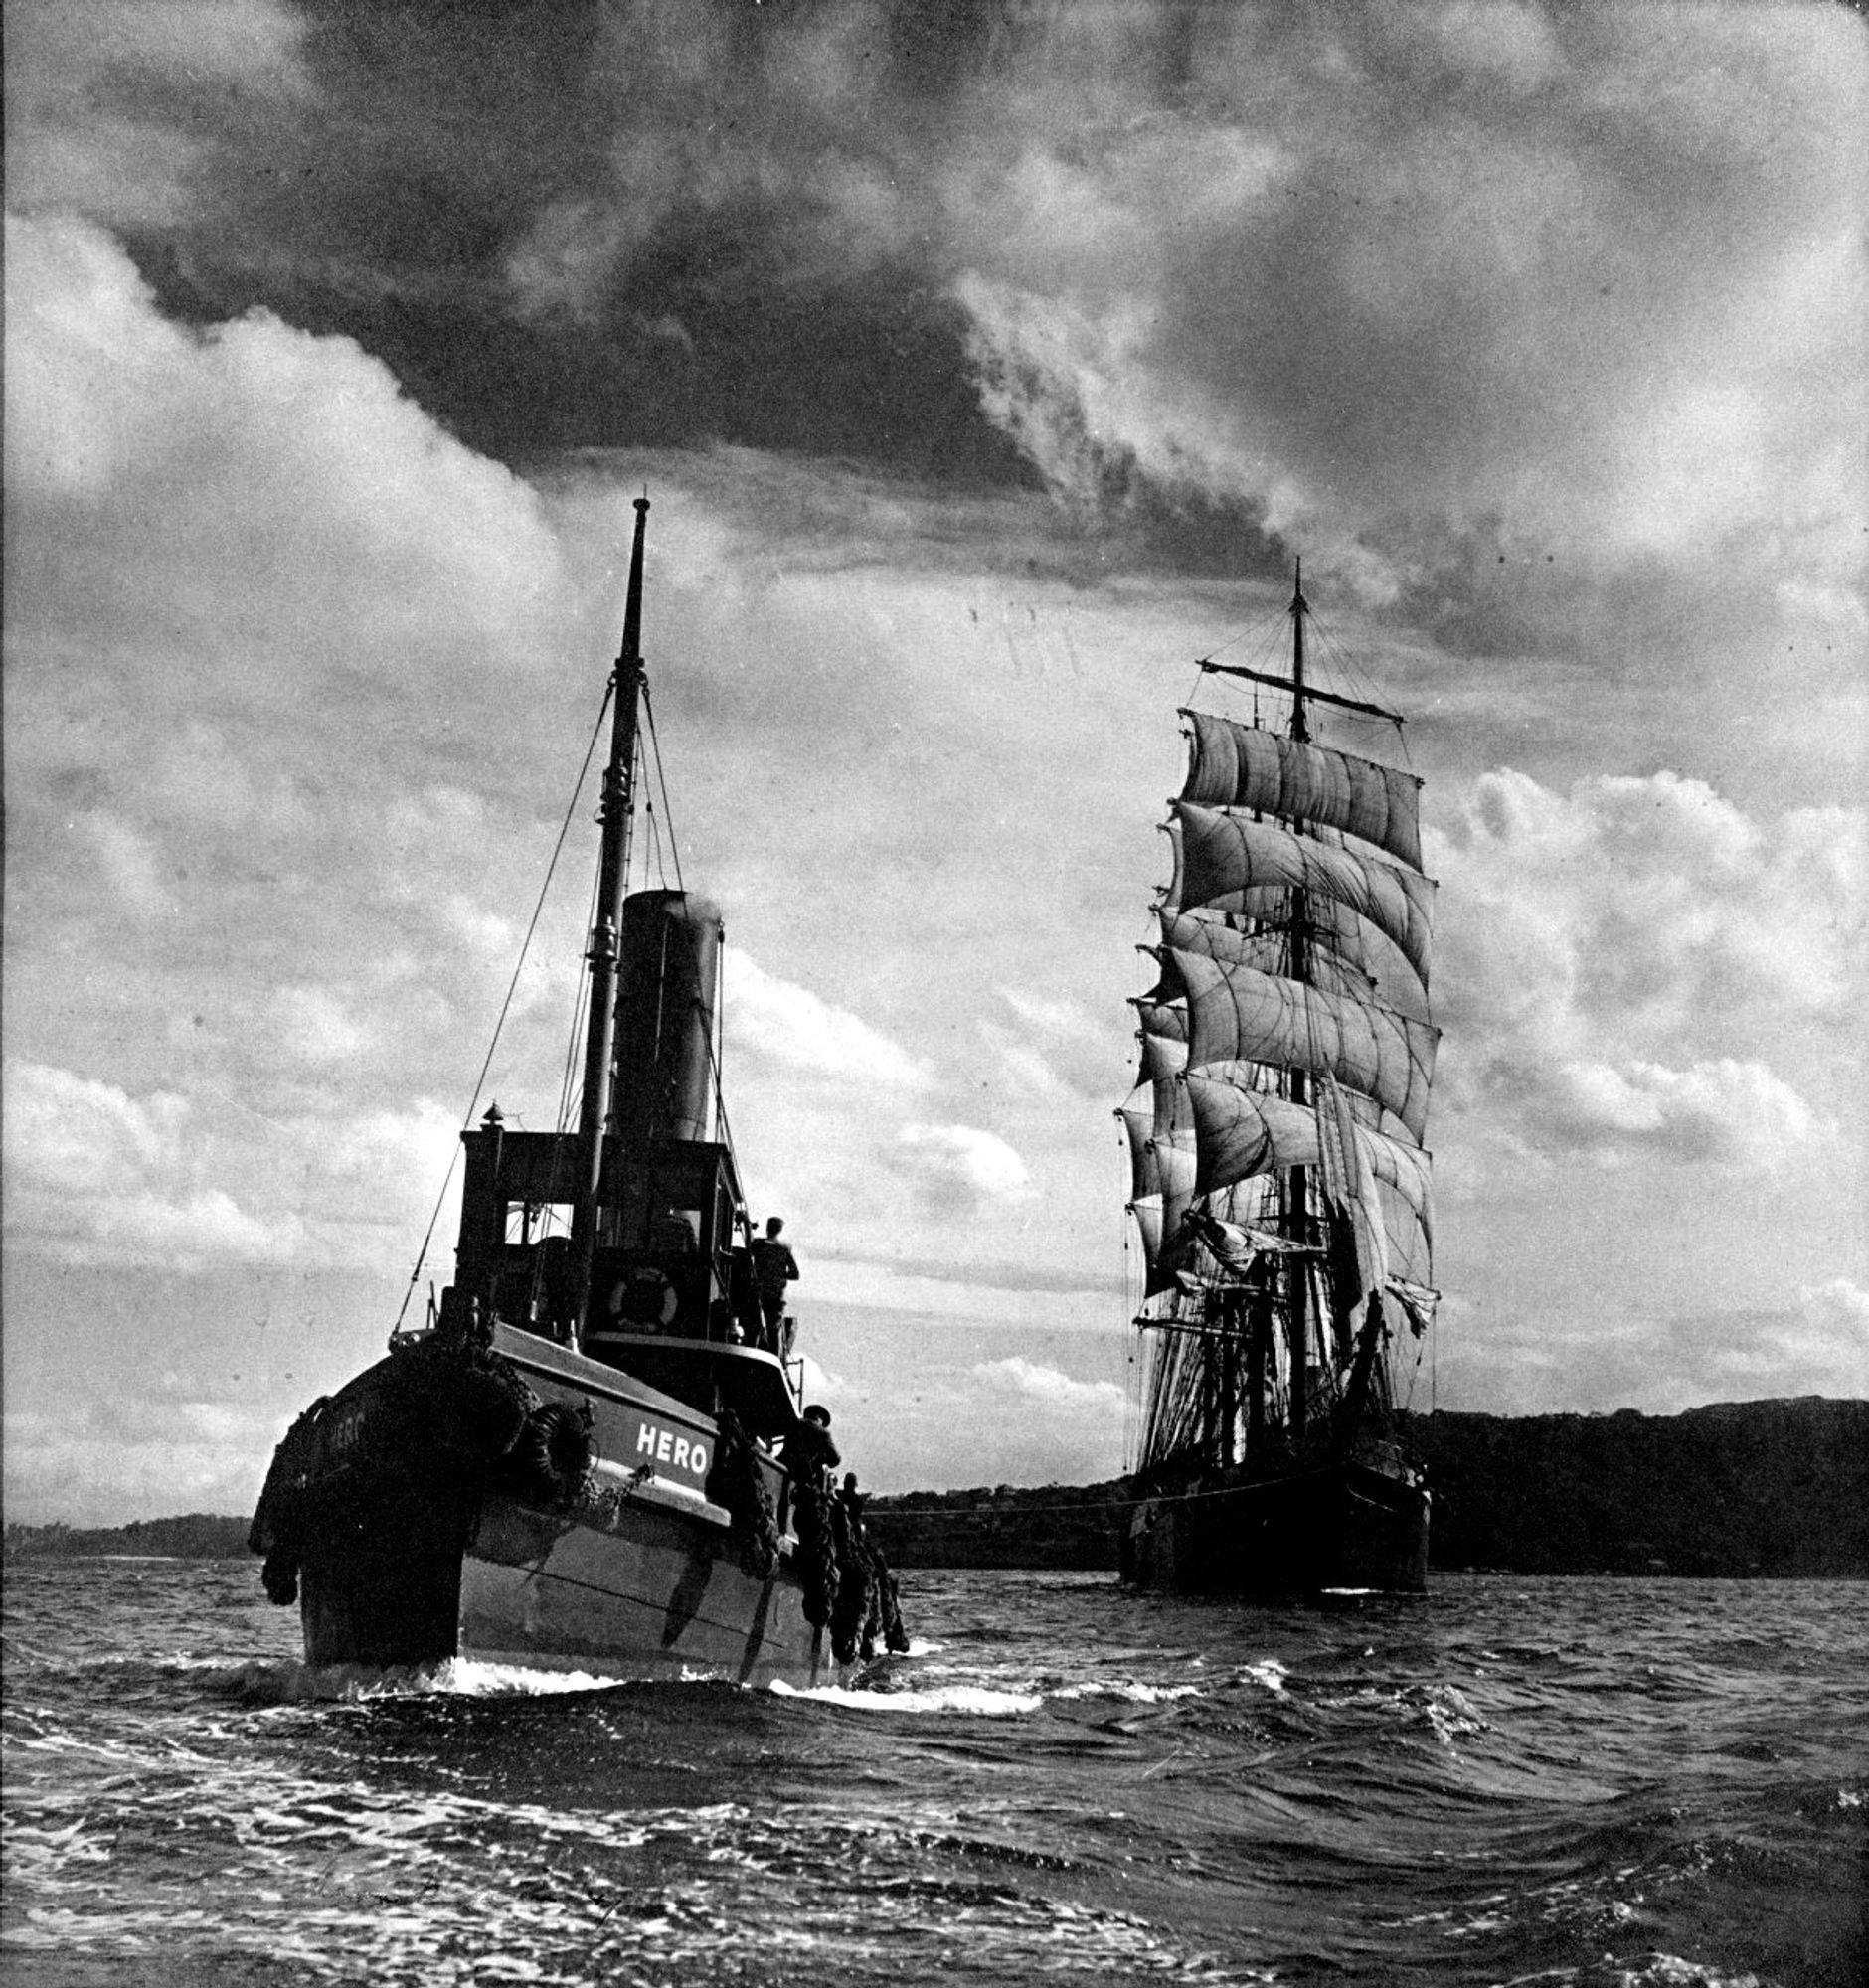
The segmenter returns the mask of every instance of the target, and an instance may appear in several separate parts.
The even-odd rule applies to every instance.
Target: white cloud
[[[356,686],[359,663],[381,656],[390,681],[457,695],[461,664],[521,649],[529,618],[564,580],[536,496],[506,471],[451,441],[399,390],[389,370],[345,339],[312,337],[260,312],[195,335],[161,317],[127,256],[92,226],[67,217],[18,218],[7,216],[6,465],[10,508],[24,521],[58,523],[60,562],[17,562],[8,620],[28,630],[84,592],[118,619],[120,639],[148,662],[174,651],[185,681],[220,680],[252,701],[269,690],[302,716],[332,681]],[[315,628],[303,628],[311,589],[319,590]]]
[[[89,1238],[104,1253],[180,1266],[225,1259],[258,1262],[290,1259],[298,1253],[302,1240],[301,1225],[291,1217],[272,1225],[244,1212],[224,1189],[207,1189],[176,1203],[147,1190],[96,1202],[89,1210]]]
[[[1029,1107],[1034,1101],[1055,1103],[1069,1096],[1068,1086],[1041,1051],[1013,1033],[986,1021],[979,1024],[981,1035],[996,1061],[998,1081],[1002,1089],[1019,1097]]]
[[[1801,1311],[1813,1329],[1861,1354],[1869,1351],[1869,1292],[1841,1276],[1817,1285],[1799,1287],[1796,1294]]]
[[[1763,520],[1842,575],[1832,521],[1859,516],[1862,260],[1852,195],[1863,163],[1859,25],[1822,9],[1727,12],[1679,35],[1650,10],[1562,21],[1495,4],[1372,14],[1326,8],[1295,24],[1254,8],[1204,16],[1191,59],[1216,85],[1173,117],[1138,115],[1144,70],[1092,67],[1104,94],[1088,94],[1066,61],[1081,32],[1067,20],[982,95],[999,120],[980,127],[947,209],[990,412],[1068,498],[1104,503],[1125,451],[1162,478],[1265,499],[1273,522],[1353,573],[1359,529],[1400,553],[1441,518],[1464,530],[1498,518],[1601,568],[1656,552],[1698,567],[1747,524]],[[1051,118],[1071,75],[1079,115]],[[1762,580],[1784,557],[1757,553]]]
[[[297,985],[276,989],[271,1000],[271,1018],[285,1054],[313,1065],[340,1064],[356,1056],[366,1040],[366,1031],[349,1011],[342,996],[328,987]]]
[[[101,811],[90,811],[82,817],[79,826],[94,847],[104,875],[124,909],[140,918],[174,911],[174,894],[161,879],[159,859],[149,839],[123,820]]]
[[[916,1123],[903,1126],[890,1156],[913,1184],[929,1210],[939,1217],[959,1217],[973,1213],[983,1205],[1028,1200],[1035,1192],[1025,1163],[1016,1150],[993,1132],[968,1125]]]
[[[1047,1414],[1097,1424],[1119,1424],[1126,1408],[1125,1392],[1112,1381],[1084,1382],[1072,1378],[1059,1370],[1017,1355],[977,1364],[970,1370],[975,1379],[997,1390],[1011,1389],[1027,1407]]]
[[[1562,796],[1519,773],[1497,770],[1473,782],[1452,835],[1432,839],[1432,865],[1441,872],[1437,1016],[1445,1029],[1440,1102],[1476,1130],[1489,1123],[1525,1151],[1653,1154],[1770,1170],[1834,1132],[1832,1073],[1868,996],[1863,945],[1864,814],[1836,808],[1791,810],[1759,822],[1705,785],[1670,773],[1585,778]]]
[[[290,1216],[267,1219],[242,1207],[226,1189],[201,1180],[206,1139],[199,1118],[179,1095],[161,1092],[139,1099],[106,1082],[22,1061],[8,1068],[6,1124],[7,1224],[13,1242],[34,1241],[78,1259],[144,1260],[180,1265],[219,1260],[263,1261],[291,1257],[301,1244],[300,1225]]]
[[[8,1185],[13,1192],[88,1198],[109,1196],[134,1186],[152,1173],[178,1165],[190,1110],[185,1098],[163,1091],[138,1100],[113,1084],[25,1060],[9,1065],[6,1075],[4,1132]]]
[[[905,1049],[846,1009],[837,1008],[812,991],[768,973],[742,950],[726,947],[723,980],[730,1043],[789,1069],[912,1091],[927,1085],[928,1073]]]
[[[144,1402],[87,1402],[42,1412],[10,1410],[5,1417],[5,1501],[8,1514],[30,1524],[59,1520],[80,1526],[120,1524],[133,1517],[150,1518],[193,1512],[240,1514],[255,1508],[273,1446],[284,1431],[275,1408],[191,1400],[158,1399]]]
[[[1002,987],[999,992],[1020,1021],[1051,1036],[1068,1040],[1094,1041],[1101,1046],[1105,1032],[1104,1024],[1088,1012],[1077,999],[1066,996],[1045,996],[1010,987]]]
[[[229,1262],[374,1267],[407,1262],[446,1177],[459,1125],[442,1107],[425,1100],[408,1109],[270,1117],[196,1105],[168,1091],[138,1098],[109,1083],[24,1061],[9,1065],[6,1076],[6,1210],[9,1243],[49,1249],[67,1261],[142,1262],[174,1269]]]
[[[1554,1070],[1541,1129],[1548,1139],[1590,1148],[1606,1159],[1632,1159],[1640,1152],[1657,1152],[1683,1160],[1708,1160],[1765,1169],[1780,1166],[1828,1129],[1797,1093],[1759,1063],[1725,1060],[1677,1070],[1635,1061],[1620,1069],[1598,1064],[1566,1064]]]

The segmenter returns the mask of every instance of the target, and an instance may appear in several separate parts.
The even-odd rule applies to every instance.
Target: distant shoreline
[[[1869,1578],[1869,1402],[1808,1397],[1712,1406],[1658,1418],[1634,1411],[1515,1417],[1449,1412],[1408,1418],[1407,1439],[1427,1470],[1435,1500],[1430,1565],[1435,1571],[1517,1574],[1807,1578]],[[1133,1479],[1095,1485],[877,1496],[868,1508],[871,1527],[897,1566],[1115,1569],[1120,1532],[1139,1494]]]
[[[1869,1578],[1869,1401],[1806,1398],[1709,1406],[1662,1418],[1631,1411],[1519,1417],[1447,1412],[1410,1418],[1407,1431],[1435,1492],[1433,1567],[1443,1573],[1786,1578]],[[1114,1570],[1119,1532],[1137,1496],[1132,1479],[1078,1486],[999,1487],[874,1496],[867,1507],[870,1528],[896,1566]],[[231,1559],[247,1557],[248,1517],[192,1514],[100,1528],[7,1524],[4,1558]]]

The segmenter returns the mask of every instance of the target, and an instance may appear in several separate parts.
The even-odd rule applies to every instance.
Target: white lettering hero
[[[677,1435],[673,1430],[644,1421],[638,1427],[637,1454],[686,1472],[698,1478],[706,1478],[711,1453],[704,1442]]]

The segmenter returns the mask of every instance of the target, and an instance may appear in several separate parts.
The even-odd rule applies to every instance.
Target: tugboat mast
[[[649,499],[634,499],[636,516],[620,650],[612,678],[613,706],[610,750],[602,777],[600,863],[595,917],[587,954],[590,971],[589,1007],[580,1118],[580,1183],[573,1211],[572,1249],[578,1297],[577,1338],[584,1338],[598,1229],[605,1135],[612,1118],[618,953],[633,826],[633,782],[640,695],[644,675],[640,639],[644,545]]]

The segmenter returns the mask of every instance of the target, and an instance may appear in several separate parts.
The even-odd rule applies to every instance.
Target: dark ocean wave
[[[1103,1576],[918,1573],[908,1582],[919,1653],[872,1691],[752,1691],[712,1681],[619,1685],[462,1664],[406,1672],[313,1670],[243,1565],[67,1562],[13,1569],[5,1596],[6,1864],[0,1969],[8,1983],[556,1983],[877,1985],[925,1982],[1534,1983],[1858,1988],[1869,1725],[1864,1589],[1846,1584],[1444,1579],[1428,1598],[1306,1611],[1126,1595]]]

